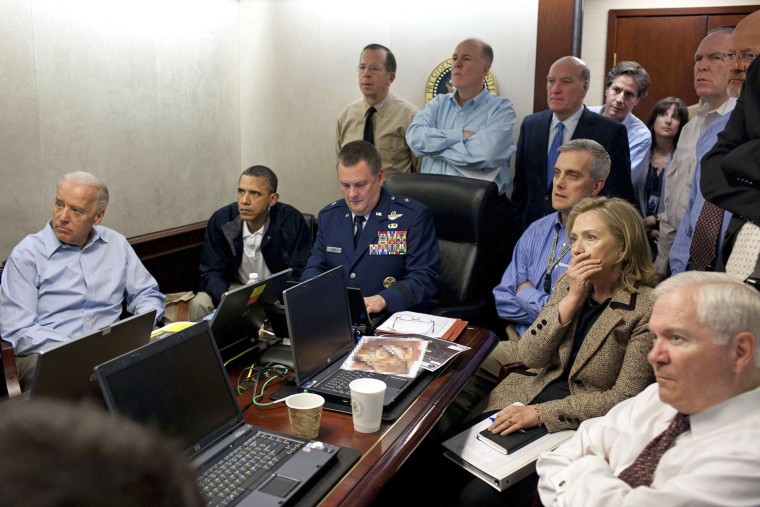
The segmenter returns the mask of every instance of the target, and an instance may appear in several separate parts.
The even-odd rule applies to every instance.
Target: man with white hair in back
[[[679,274],[661,283],[653,292],[656,300],[649,324],[657,339],[648,357],[657,381],[639,395],[618,404],[604,416],[583,422],[572,439],[554,451],[543,454],[537,463],[541,501],[545,506],[694,506],[757,506],[760,495],[760,353],[757,346],[760,333],[760,293],[729,274],[693,271]]]
[[[157,310],[157,320],[163,317],[165,301],[155,280],[145,268],[124,236],[101,225],[109,199],[108,189],[102,181],[90,173],[79,171],[65,174],[57,185],[51,219],[42,230],[23,239],[12,251],[4,268],[0,290],[0,336],[13,345],[22,389],[27,389],[35,369],[38,353],[42,350],[108,326],[119,320],[125,303],[127,311],[134,314]]]

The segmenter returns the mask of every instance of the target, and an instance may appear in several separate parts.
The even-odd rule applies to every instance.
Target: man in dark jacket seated
[[[277,178],[273,171],[265,166],[258,165],[246,169],[239,178],[236,203],[232,203],[216,211],[209,220],[206,231],[200,265],[200,284],[199,291],[189,304],[189,319],[196,320],[213,311],[224,292],[248,282],[250,275],[254,272],[259,280],[288,268],[293,268],[292,278],[298,279],[307,261],[311,245],[310,233],[302,214],[292,206],[279,202],[277,190]]]

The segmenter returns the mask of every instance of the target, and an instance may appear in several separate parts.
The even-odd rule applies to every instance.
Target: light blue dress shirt
[[[694,173],[687,207],[676,234],[669,256],[670,268],[673,275],[687,270],[690,259],[690,248],[694,230],[705,200],[700,189],[701,165],[701,160],[712,148],[717,141],[718,135],[725,127],[731,115],[725,114],[714,121],[703,133],[699,138],[696,145],[697,161]],[[718,240],[718,253],[722,247],[722,241],[732,216],[731,212],[724,210],[723,220]]]
[[[16,355],[27,355],[111,325],[118,320],[122,312],[122,301],[126,298],[129,313],[141,313],[154,309],[158,311],[157,320],[163,317],[165,298],[159,291],[157,283],[144,267],[124,236],[103,226],[95,226],[84,248],[66,245],[58,241],[49,222],[44,229],[25,238],[13,249],[4,269],[0,289],[0,335],[13,344]]]
[[[555,259],[567,243],[565,227],[559,220],[559,213],[553,213],[534,222],[527,228],[515,246],[513,257],[504,274],[500,284],[493,290],[498,316],[515,324],[517,331],[521,336],[535,320],[551,295],[543,290],[545,276],[548,266],[548,262],[556,233],[557,239],[554,254]],[[568,249],[552,269],[551,276],[551,289],[555,287],[557,281],[568,269],[571,257]],[[517,287],[526,281],[532,282],[533,287],[527,286],[518,291]]]
[[[435,96],[416,116],[407,130],[406,139],[413,153],[422,158],[422,173],[451,175],[494,181],[500,193],[504,193],[511,184],[512,178],[509,168],[509,162],[516,149],[514,134],[516,115],[510,99],[489,94],[484,86],[483,91],[460,107],[453,93]],[[465,139],[461,135],[464,130],[475,132],[473,136]]]

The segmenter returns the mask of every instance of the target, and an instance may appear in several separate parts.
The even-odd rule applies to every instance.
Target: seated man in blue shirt
[[[610,171],[610,157],[604,148],[594,140],[576,139],[562,145],[558,150],[559,154],[554,169],[552,196],[552,206],[557,212],[533,222],[522,235],[515,248],[512,260],[504,274],[501,282],[493,291],[499,316],[511,322],[507,327],[508,341],[501,341],[480,367],[497,376],[501,365],[517,361],[517,341],[538,316],[541,310],[548,300],[557,281],[566,271],[570,262],[570,248],[565,229],[566,220],[574,205],[584,198],[598,195],[602,190]]]
[[[119,320],[124,302],[128,312],[135,314],[156,309],[159,321],[163,316],[165,301],[155,280],[144,267],[123,235],[100,225],[108,203],[109,195],[106,185],[90,173],[74,172],[65,175],[58,183],[52,217],[44,229],[23,239],[13,250],[5,266],[0,287],[0,336],[14,346],[22,389],[29,387],[39,351],[108,326]]]
[[[438,247],[432,213],[426,206],[407,197],[390,195],[383,187],[384,177],[379,153],[373,145],[364,141],[353,141],[343,146],[338,155],[337,171],[340,186],[344,199],[333,202],[320,211],[318,232],[315,244],[301,279],[306,280],[337,266],[343,266],[346,286],[360,288],[369,313],[394,312],[405,310],[424,311],[430,299],[438,289],[440,265]]]
[[[307,261],[311,244],[311,236],[302,213],[290,205],[279,202],[277,190],[278,181],[274,171],[264,166],[258,165],[246,169],[239,178],[237,189],[237,200],[215,212],[209,220],[206,231],[200,264],[200,290],[190,302],[188,311],[190,320],[197,320],[211,312],[219,303],[223,293],[248,282],[250,274],[255,273],[260,280],[288,268],[293,268],[292,278],[297,280]]]
[[[512,103],[509,99],[489,94],[484,84],[484,80],[490,69],[493,59],[493,50],[489,45],[479,39],[467,39],[457,46],[452,57],[451,81],[456,90],[452,93],[437,95],[415,117],[408,129],[406,137],[407,143],[416,156],[423,157],[421,173],[444,174],[494,181],[500,194],[504,194],[511,183],[509,162],[516,149],[513,133],[516,117]]]

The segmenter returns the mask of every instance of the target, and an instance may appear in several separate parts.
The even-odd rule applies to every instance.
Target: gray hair
[[[738,277],[726,273],[687,271],[676,275],[664,281],[653,290],[653,297],[656,299],[674,290],[689,288],[688,293],[695,305],[695,310],[699,324],[710,330],[717,344],[724,345],[735,335],[742,332],[748,332],[754,335],[756,339],[760,338],[760,292],[743,283]],[[760,368],[760,346],[755,351],[755,365]]]
[[[609,88],[614,80],[621,75],[625,75],[630,77],[637,83],[638,89],[638,98],[642,98],[646,96],[650,82],[650,77],[648,73],[638,62],[632,61],[621,61],[610,70],[605,80],[605,89]]]
[[[596,141],[589,139],[576,139],[568,142],[558,148],[558,153],[574,151],[587,151],[592,157],[592,162],[588,169],[591,176],[594,180],[601,179],[606,180],[609,175],[611,164],[611,160],[607,151]]]
[[[75,171],[64,175],[58,183],[57,188],[64,182],[79,185],[92,186],[98,188],[98,193],[96,203],[96,211],[105,210],[107,207],[109,200],[109,192],[104,182],[89,172],[79,171]]]

